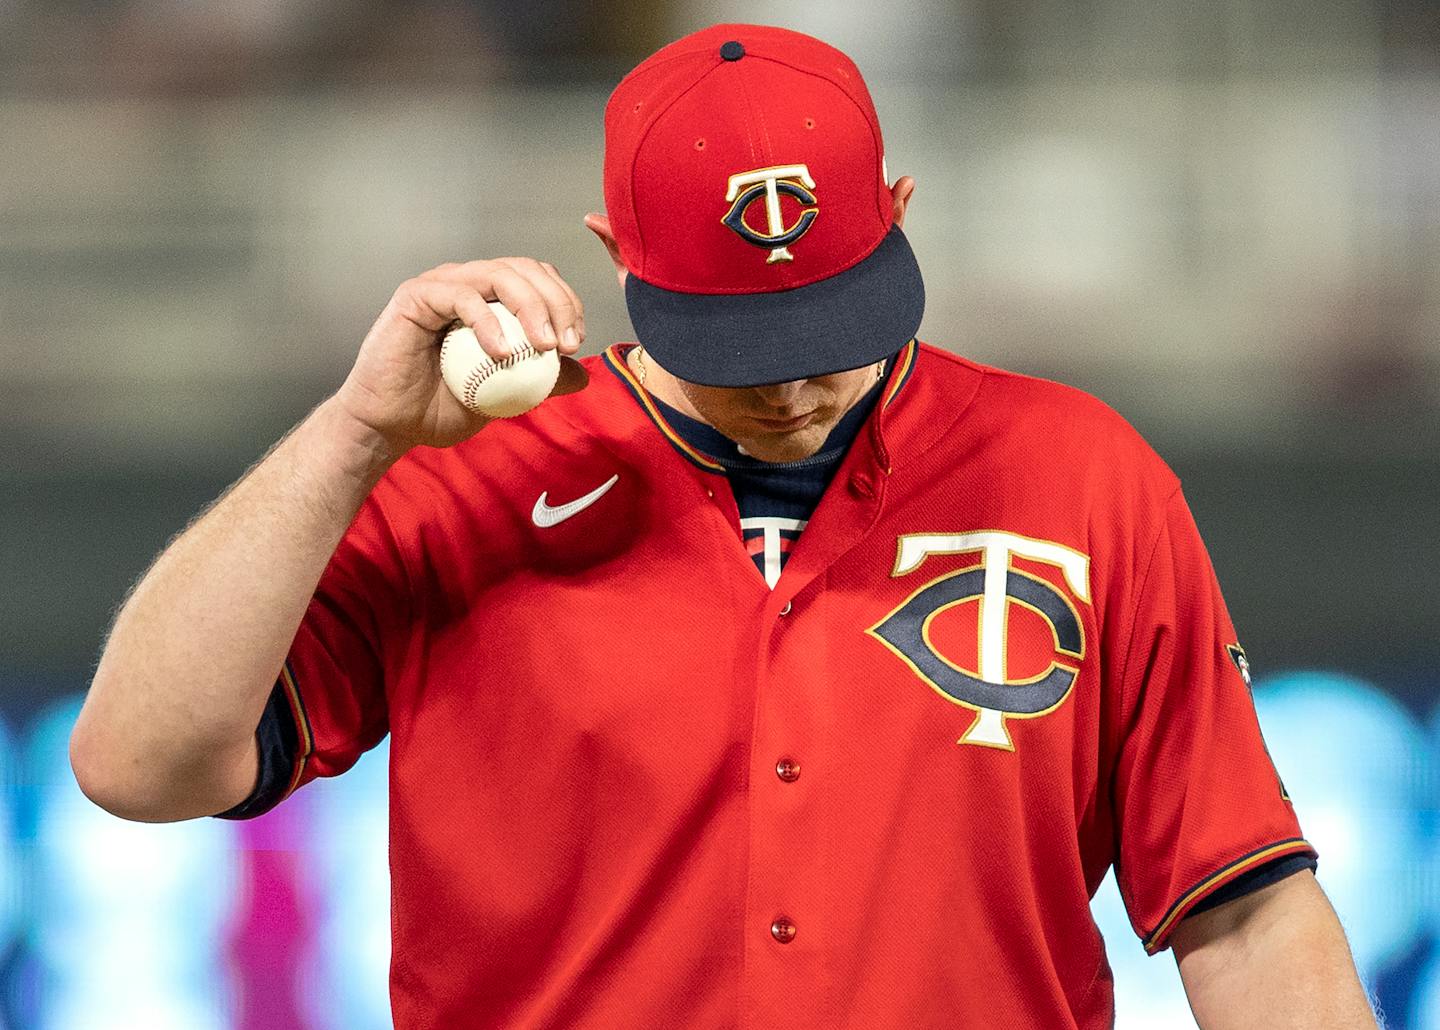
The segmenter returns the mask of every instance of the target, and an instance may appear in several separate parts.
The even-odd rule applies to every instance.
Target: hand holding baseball
[[[553,350],[559,357],[559,371],[551,395],[575,392],[587,385],[586,373],[573,358],[584,337],[583,307],[577,295],[550,264],[527,258],[503,258],[441,265],[400,285],[364,339],[352,371],[336,396],[344,409],[361,424],[380,435],[396,456],[416,445],[450,446],[476,433],[492,416],[468,409],[446,384],[441,369],[441,336],[455,321],[470,329],[484,354],[498,363],[512,357],[513,346],[491,306],[493,300],[514,314],[524,338],[541,355]]]

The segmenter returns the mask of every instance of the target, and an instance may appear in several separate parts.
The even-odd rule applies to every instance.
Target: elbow
[[[127,783],[123,774],[126,764],[125,758],[116,754],[89,729],[83,715],[70,735],[69,756],[72,772],[79,788],[86,798],[105,811],[122,819],[145,822],[169,822],[147,802],[133,782]]]
[[[106,738],[105,734],[93,727],[83,711],[69,739],[69,760],[76,783],[83,795],[102,810],[124,820],[147,823],[168,823],[214,814],[230,806],[208,807],[203,796],[192,790],[176,791],[177,786],[186,784],[189,778],[168,779],[153,768],[141,756],[129,753]]]
[[[114,816],[134,822],[167,823],[216,815],[237,806],[252,792],[258,777],[258,756],[253,729],[244,732],[197,727],[158,726],[142,706],[123,701],[129,695],[105,669],[103,661],[69,738],[69,760],[78,789],[95,805]]]
[[[134,757],[127,758],[117,746],[117,734],[107,730],[107,723],[113,723],[113,718],[107,719],[103,711],[104,702],[111,688],[105,682],[106,662],[104,656],[90,686],[90,691],[69,736],[68,755],[72,773],[82,794],[100,808],[118,817],[138,821],[147,821],[133,782],[126,783],[125,769],[134,767]]]
[[[129,819],[136,819],[137,815],[134,807],[128,803],[124,791],[116,789],[113,777],[100,759],[84,745],[80,743],[78,735],[72,734],[70,745],[70,762],[73,775],[82,794],[97,806],[113,815]]]

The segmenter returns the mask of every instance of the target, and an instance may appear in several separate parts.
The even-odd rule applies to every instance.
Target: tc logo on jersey
[[[804,164],[762,168],[734,174],[729,177],[725,199],[733,203],[722,222],[748,242],[761,247],[771,248],[766,263],[795,260],[787,247],[802,237],[809,229],[818,215],[818,201],[812,191],[816,184]],[[787,228],[783,223],[779,196],[784,192],[806,206],[795,223]],[[745,221],[746,212],[762,195],[765,200],[766,232],[758,232]]]
[[[943,698],[976,711],[978,716],[957,743],[1014,750],[1005,721],[1007,717],[1029,718],[1050,713],[1068,697],[1086,651],[1082,621],[1071,597],[1049,580],[1013,567],[1016,556],[1059,568],[1072,597],[1089,605],[1088,557],[1062,545],[999,531],[979,531],[959,534],[917,534],[900,537],[893,577],[911,574],[931,555],[979,552],[982,564],[929,579],[867,633],[881,641]],[[951,610],[958,632],[940,633],[935,622]],[[1024,678],[1011,679],[1012,669],[1037,670]]]

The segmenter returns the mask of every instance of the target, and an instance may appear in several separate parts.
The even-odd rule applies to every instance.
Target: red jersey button
[[[783,607],[779,610],[778,615],[783,616],[789,614],[792,609],[792,603],[787,600]]]
[[[800,764],[796,761],[788,757],[782,759],[777,762],[776,769],[777,776],[783,781],[788,782],[793,782],[798,779],[800,772]]]
[[[784,916],[779,916],[772,922],[771,931],[773,937],[782,944],[789,943],[794,937],[796,933],[796,927],[794,923]]]

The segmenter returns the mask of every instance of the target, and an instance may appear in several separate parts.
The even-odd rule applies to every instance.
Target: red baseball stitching
[[[511,367],[537,353],[532,344],[527,340],[507,358],[472,370],[466,382],[465,391],[465,405],[473,409],[475,398],[475,394],[479,386],[493,373],[498,370]]]

